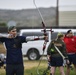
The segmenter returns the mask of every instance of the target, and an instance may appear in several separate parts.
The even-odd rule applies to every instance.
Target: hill
[[[12,10],[0,9],[0,23],[5,22],[6,23],[10,20],[15,20],[17,22],[17,26],[21,26],[30,27],[41,27],[41,19],[39,14],[37,10],[38,9],[28,9],[16,10]],[[51,7],[49,8],[39,8],[40,11],[42,15],[47,26],[48,27],[54,25],[52,26],[56,25],[56,8],[55,7]]]

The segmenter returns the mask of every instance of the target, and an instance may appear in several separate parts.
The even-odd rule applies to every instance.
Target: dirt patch
[[[6,51],[3,44],[1,42],[0,45],[0,53],[2,53],[6,54]]]

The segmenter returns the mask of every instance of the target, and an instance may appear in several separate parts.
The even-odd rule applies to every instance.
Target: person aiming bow
[[[40,40],[46,38],[46,36],[44,36],[36,38],[30,38],[25,36],[21,36],[17,35],[17,28],[14,26],[10,26],[8,29],[8,35],[4,36],[6,35],[0,34],[0,42],[5,43],[6,50],[7,54],[6,55],[6,75],[24,75],[24,67],[23,63],[22,50],[21,51],[22,47],[22,43],[27,43],[29,41]]]

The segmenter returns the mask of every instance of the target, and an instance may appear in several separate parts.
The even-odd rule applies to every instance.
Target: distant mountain
[[[5,22],[6,24],[9,20],[13,20],[17,22],[17,26],[21,26],[32,27],[41,27],[41,21],[42,21],[39,14],[37,9],[30,9],[16,10],[5,10],[7,9],[3,10],[5,9],[0,9],[0,22]],[[40,11],[42,15],[47,26],[47,27],[50,26],[55,26],[56,24],[56,8],[55,7],[51,7],[49,8],[39,8]]]

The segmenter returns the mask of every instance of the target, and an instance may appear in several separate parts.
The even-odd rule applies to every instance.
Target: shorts
[[[51,61],[50,62],[51,66],[53,66],[58,67],[63,66],[63,58],[61,57],[51,57]]]
[[[70,66],[72,64],[76,65],[76,54],[69,54],[68,57],[70,62]]]

